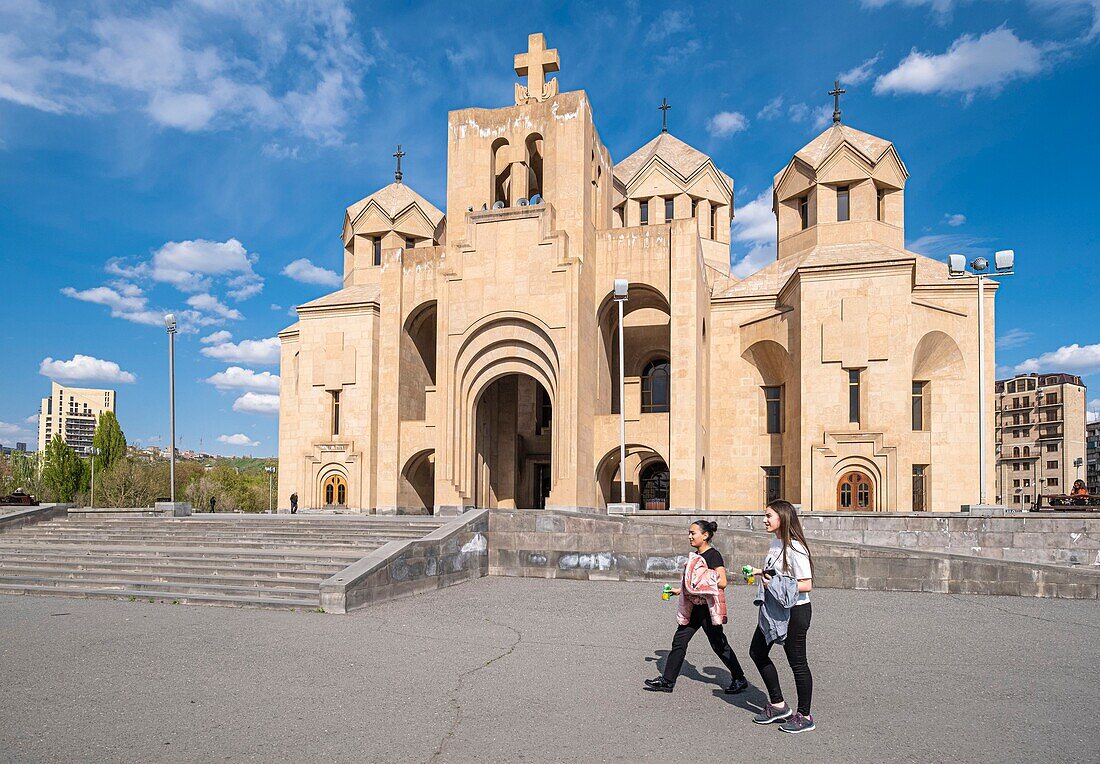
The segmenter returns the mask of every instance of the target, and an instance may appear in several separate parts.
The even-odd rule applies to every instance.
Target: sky
[[[669,98],[669,131],[707,154],[736,181],[731,268],[744,277],[775,258],[771,177],[831,121],[833,80],[842,80],[844,123],[894,142],[910,173],[906,191],[906,247],[934,258],[1015,249],[1016,275],[1002,280],[996,311],[998,376],[1037,371],[1082,374],[1094,419],[1100,415],[1100,323],[1094,317],[1100,240],[1091,191],[1100,166],[1092,136],[1100,119],[1100,0],[868,0],[673,4],[599,2],[518,4],[445,2],[378,4],[335,0],[45,3],[37,0],[0,0],[0,272],[4,276],[0,327],[0,444],[36,443],[38,405],[51,383],[117,389],[117,415],[130,443],[168,445],[166,311],[177,314],[176,365],[177,446],[233,455],[277,454],[278,331],[294,322],[293,307],[339,287],[342,262],[341,229],[345,207],[391,182],[396,143],[404,148],[404,181],[442,209],[445,201],[447,111],[513,104],[513,57],[538,30],[561,55],[560,89],[588,91],[601,138],[618,162],[660,132],[660,99]]]

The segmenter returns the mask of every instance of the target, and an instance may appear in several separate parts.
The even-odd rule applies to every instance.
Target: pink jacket
[[[716,571],[709,569],[704,559],[700,554],[693,552],[689,557],[683,576],[677,611],[677,620],[680,625],[689,625],[692,610],[695,605],[706,605],[709,611],[712,624],[721,626],[727,622],[727,611],[724,592],[718,585],[718,575]]]

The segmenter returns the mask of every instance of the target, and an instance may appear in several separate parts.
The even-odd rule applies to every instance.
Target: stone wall
[[[687,557],[686,518],[668,519],[598,517],[553,511],[493,510],[489,520],[489,574],[591,580],[676,580]],[[829,588],[1037,596],[1097,599],[1100,586],[1100,570],[986,559],[914,548],[896,548],[818,539],[810,545],[815,565],[815,586]],[[760,565],[772,537],[764,532],[721,526],[714,542],[732,571],[744,564]]]
[[[948,553],[985,558],[1047,564],[1100,566],[1100,514],[1070,513],[1021,513],[996,516],[979,516],[966,513],[861,513],[808,512],[800,514],[805,532],[809,538]],[[702,513],[689,517],[706,516],[715,520],[723,529],[762,530],[762,513],[747,513]],[[687,521],[687,516],[647,515],[647,519],[679,526]]]
[[[488,575],[487,533],[489,528],[488,509],[480,509],[467,512],[422,538],[402,541],[391,541],[323,582],[320,587],[321,606],[327,613],[344,613],[357,608],[415,594],[423,593]]]
[[[34,507],[0,505],[0,533],[12,531],[25,526],[67,515],[73,505],[69,504],[42,504]]]

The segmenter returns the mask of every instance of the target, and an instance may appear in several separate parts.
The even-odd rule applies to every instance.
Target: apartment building
[[[1100,421],[1086,424],[1086,473],[1085,478],[1089,493],[1095,495],[1100,495]]]
[[[1085,434],[1086,406],[1086,388],[1079,376],[1061,373],[1019,375],[1010,379],[998,380],[995,385],[995,432],[997,501],[1011,509],[1025,510],[1035,506],[1043,496],[1069,494],[1074,480],[1085,476],[1086,441]]]
[[[83,454],[91,447],[98,416],[105,411],[115,412],[116,394],[115,390],[68,387],[52,382],[51,396],[42,400],[39,413],[39,450],[44,451],[52,438],[57,434],[76,451]]]

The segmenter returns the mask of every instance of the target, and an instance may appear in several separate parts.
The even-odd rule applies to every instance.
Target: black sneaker
[[[743,676],[742,678],[734,679],[724,692],[727,694],[739,694],[748,688],[749,684]]]
[[[656,677],[658,678],[644,680],[645,690],[655,692],[662,692],[669,693],[673,692],[674,686],[674,682],[669,682],[663,677]]]
[[[780,730],[787,733],[796,734],[807,731],[815,730],[816,726],[811,715],[804,715],[800,713],[795,713],[791,719],[786,723],[781,725]]]
[[[772,723],[782,722],[792,717],[793,711],[786,703],[780,708],[776,708],[768,702],[764,707],[760,713],[754,716],[753,722],[759,724],[764,725]]]

